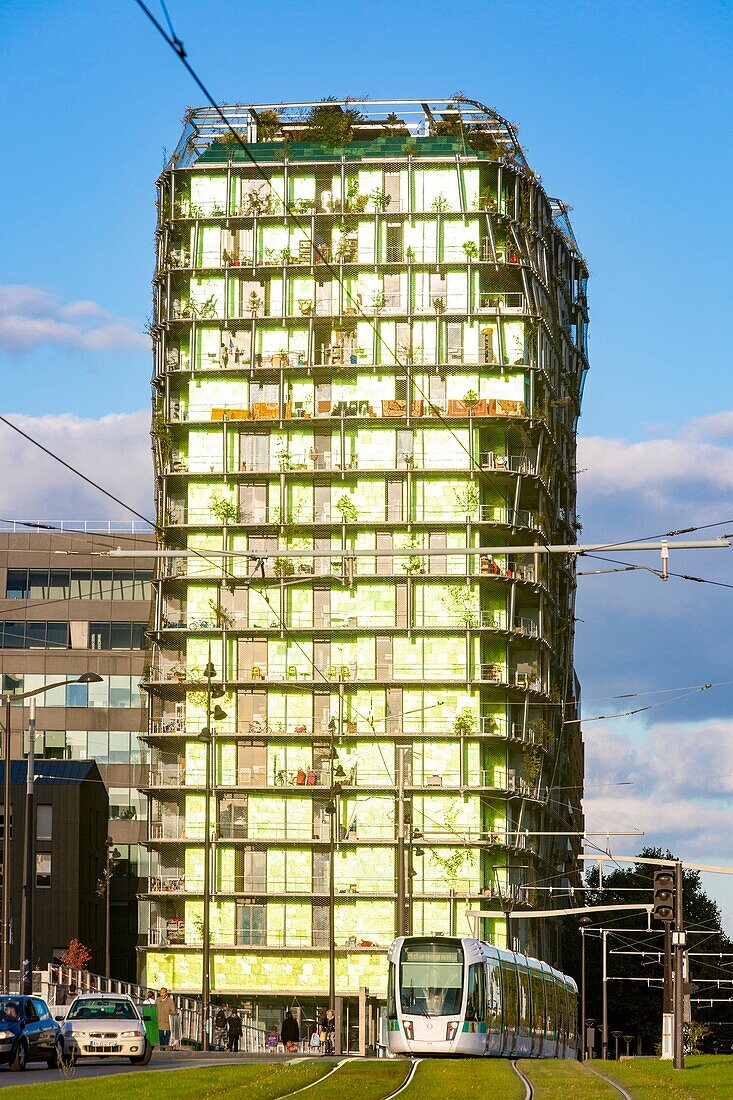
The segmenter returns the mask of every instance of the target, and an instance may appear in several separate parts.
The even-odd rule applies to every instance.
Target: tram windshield
[[[400,996],[402,1011],[404,1015],[421,1015],[427,1017],[458,1014],[462,1003],[464,959],[461,945],[436,941],[414,942],[408,941],[403,944],[400,962]]]

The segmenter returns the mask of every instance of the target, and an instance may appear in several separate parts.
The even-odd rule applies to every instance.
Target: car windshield
[[[400,997],[403,1014],[408,1015],[440,1016],[454,1014],[460,1010],[462,996],[463,974],[463,953],[460,944],[442,943],[438,941],[412,942],[408,941],[402,946],[400,969]]]
[[[4,1024],[11,1023],[17,1021],[21,1014],[19,1002],[12,998],[0,997],[0,1021]]]
[[[77,1000],[71,1007],[66,1019],[74,1020],[125,1019],[137,1019],[137,1013],[132,1003],[128,1000],[118,1000],[85,998]]]

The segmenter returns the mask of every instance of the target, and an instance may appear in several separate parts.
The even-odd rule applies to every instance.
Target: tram
[[[410,936],[395,939],[388,952],[389,967],[387,1005],[389,1048],[395,1054],[491,1056],[496,1057],[577,1058],[577,987],[573,979],[541,961],[515,952],[499,949],[478,939]]]

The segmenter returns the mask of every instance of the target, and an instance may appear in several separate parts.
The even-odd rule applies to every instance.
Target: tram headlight
[[[450,1041],[454,1040],[458,1031],[459,1027],[459,1021],[452,1021],[447,1024],[446,1035],[446,1039]]]
[[[412,1020],[403,1020],[405,1037],[410,1040],[414,1040],[414,1028]]]

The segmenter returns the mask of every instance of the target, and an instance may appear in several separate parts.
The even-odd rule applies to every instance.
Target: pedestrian
[[[227,1025],[228,1041],[227,1049],[229,1053],[235,1053],[239,1051],[239,1045],[242,1034],[242,1022],[234,1006],[226,1021]]]
[[[334,1053],[335,1023],[335,1011],[330,1007],[325,1014],[321,1021],[321,1032],[325,1037],[323,1040],[325,1047],[325,1053],[330,1054]]]
[[[320,1036],[318,1027],[315,1026],[310,1038],[310,1046],[311,1054],[315,1054],[320,1053],[321,1042],[320,1041]]]
[[[300,1035],[298,1022],[293,1016],[292,1011],[288,1010],[285,1015],[281,1029],[280,1037],[287,1053],[294,1053],[298,1052],[299,1048]]]
[[[76,998],[77,992],[75,985],[70,985],[67,993],[64,999],[63,1004],[66,1006],[71,1005]]]
[[[166,987],[162,987],[154,1003],[156,1007],[160,1046],[164,1048],[168,1046],[170,1042],[171,1032],[171,1016],[175,1010],[175,1005]]]
[[[221,1005],[216,1013],[214,1021],[215,1037],[216,1048],[220,1050],[225,1050],[227,1043],[227,1027],[228,1005]]]
[[[265,1046],[267,1053],[276,1053],[278,1045],[278,1033],[276,1025],[272,1025],[265,1038]]]
[[[156,1000],[154,990],[148,990],[143,1002],[144,1005],[154,1005]]]

